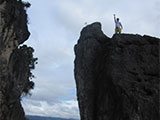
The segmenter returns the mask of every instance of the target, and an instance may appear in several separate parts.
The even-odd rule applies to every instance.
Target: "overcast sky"
[[[31,7],[27,10],[29,19],[29,28],[31,35],[29,39],[25,44],[32,46],[35,50],[34,56],[38,58],[38,64],[33,72],[36,77],[34,80],[35,84],[35,88],[32,92],[32,97],[23,98],[22,104],[27,115],[36,115],[56,117],[75,118],[79,118],[78,104],[76,98],[76,87],[73,73],[74,65],[73,63],[75,58],[73,48],[77,41],[79,37],[81,29],[85,26],[85,21],[88,24],[98,21],[102,23],[103,32],[108,36],[112,37],[114,30],[113,14],[120,18],[120,20],[124,28],[122,32],[125,33],[138,34],[143,35],[145,34],[153,36],[160,37],[160,0],[120,0],[122,1],[114,0],[27,0],[31,3]]]

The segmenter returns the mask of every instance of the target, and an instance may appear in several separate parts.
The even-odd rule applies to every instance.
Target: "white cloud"
[[[70,117],[78,117],[78,107],[75,103],[76,99],[75,91],[76,87],[74,80],[73,73],[73,68],[74,54],[73,47],[76,43],[80,35],[80,31],[84,25],[85,21],[89,24],[96,21],[100,21],[102,23],[102,27],[105,34],[110,37],[114,34],[114,27],[113,16],[114,12],[120,19],[124,27],[123,33],[144,34],[148,34],[154,36],[160,37],[159,30],[160,32],[160,4],[159,0],[136,0],[132,1],[124,0],[119,1],[115,0],[77,0],[29,0],[32,5],[28,10],[29,18],[29,27],[31,34],[30,38],[26,44],[33,46],[35,50],[35,54],[38,58],[39,63],[34,71],[36,77],[35,82],[36,85],[32,96],[23,101],[23,105],[27,114],[45,115],[49,116]],[[71,111],[76,111],[74,112],[71,115]],[[68,99],[73,102],[66,101]]]
[[[26,99],[25,98],[22,102],[24,109],[28,115],[37,115],[42,116],[57,117],[68,118],[72,118],[79,119],[79,116],[78,105],[77,101],[71,100],[66,101],[62,101],[58,103],[51,105],[47,103],[44,101],[37,101]]]
[[[56,2],[56,4],[53,2],[55,9],[56,13],[55,18],[58,21],[69,30],[78,33],[78,32],[84,24],[86,22],[90,23],[96,21],[101,21],[103,25],[104,31],[108,36],[112,36],[114,27],[113,18],[113,13],[117,14],[120,18],[124,26],[124,32],[137,33],[144,35],[142,34],[150,34],[154,36],[155,34],[157,37],[157,31],[154,29],[157,27],[150,23],[156,22],[157,24],[158,20],[154,19],[158,16],[156,13],[158,7],[157,3],[159,3],[158,0],[152,0],[154,1],[146,0],[140,0],[142,1],[136,0],[132,1],[124,0],[118,2],[114,0],[105,1],[103,0],[97,1],[99,2],[93,0],[88,1],[84,1],[78,2],[80,1],[66,0],[68,1],[63,0],[65,1]]]

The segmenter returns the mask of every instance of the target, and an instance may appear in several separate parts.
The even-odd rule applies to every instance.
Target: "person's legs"
[[[115,28],[115,34],[121,34],[121,28]]]
[[[119,28],[115,28],[115,33],[118,34],[119,32]]]
[[[120,30],[118,30],[120,35],[121,33],[121,28],[117,28]]]
[[[117,34],[117,28],[115,28],[115,34]]]
[[[119,33],[121,33],[121,28],[116,28],[117,33],[121,34]]]

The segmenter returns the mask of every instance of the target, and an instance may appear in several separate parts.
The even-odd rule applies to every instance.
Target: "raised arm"
[[[117,22],[116,19],[115,13],[114,15],[114,21]]]

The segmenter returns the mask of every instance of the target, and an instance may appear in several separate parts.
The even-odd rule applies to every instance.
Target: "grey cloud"
[[[60,2],[55,5],[57,14],[54,17],[65,26],[67,27],[65,28],[74,32],[78,33],[82,26],[83,26],[84,22],[86,22],[90,23],[95,21],[99,21],[103,23],[105,32],[110,35],[111,37],[114,32],[113,14],[116,13],[122,18],[122,22],[127,24],[124,24],[124,32],[128,32],[144,34],[151,34],[155,35],[156,30],[155,32],[154,28],[156,28],[150,25],[156,20],[150,20],[147,18],[153,18],[148,16],[154,16],[154,10],[153,6],[157,0],[152,1],[140,0],[142,1],[137,0],[133,1],[123,0],[120,2],[114,1],[116,0],[108,1],[101,0],[97,2],[95,1],[91,1],[91,0],[87,2],[82,1],[80,2],[74,1],[70,0],[72,1],[66,1]],[[151,29],[146,29],[149,28]]]
[[[30,115],[37,115],[46,116],[55,117],[70,118],[74,118],[78,119],[79,117],[78,105],[76,101],[70,100],[72,101],[64,101],[59,103],[53,104],[55,105],[50,105],[45,102],[39,101],[38,101],[41,105],[42,106],[37,106],[34,104],[32,104],[31,100],[25,100],[28,102],[22,102],[22,104],[25,110]]]
[[[124,0],[117,2],[117,0],[81,0],[77,1],[73,0],[37,0],[29,0],[32,5],[28,12],[30,20],[29,28],[32,34],[27,44],[33,46],[35,50],[35,54],[39,59],[39,63],[34,71],[33,71],[36,77],[35,82],[36,85],[34,90],[32,92],[32,96],[23,101],[25,108],[26,114],[47,115],[64,116],[70,117],[74,117],[78,116],[78,106],[68,103],[66,99],[73,100],[75,105],[76,95],[71,93],[70,91],[75,91],[76,86],[75,85],[73,74],[73,64],[74,56],[73,47],[78,39],[80,31],[84,25],[85,21],[89,24],[96,21],[100,21],[102,24],[103,30],[107,35],[112,36],[114,32],[114,27],[113,16],[114,12],[120,19],[124,27],[123,33],[132,33],[149,34],[159,36],[160,26],[160,2],[157,0],[140,0],[142,1],[136,0],[132,1]]]

